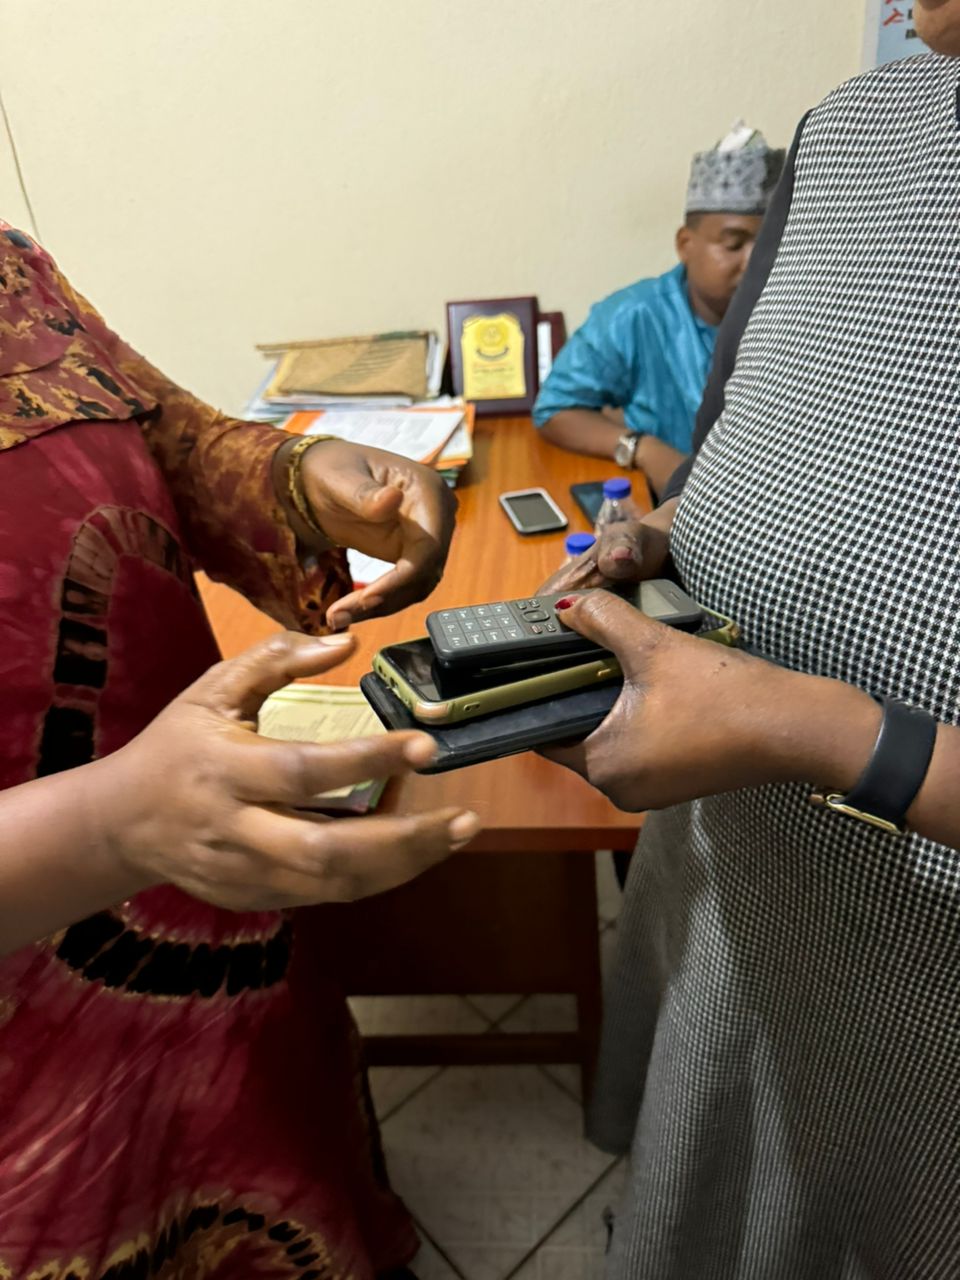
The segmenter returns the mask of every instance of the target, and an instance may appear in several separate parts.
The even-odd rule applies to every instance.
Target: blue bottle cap
[[[586,551],[595,544],[596,540],[595,534],[587,533],[575,533],[568,536],[565,541],[566,552],[572,556],[578,556]]]
[[[607,499],[622,499],[631,495],[631,483],[629,479],[625,478],[615,478],[603,482],[603,496]]]

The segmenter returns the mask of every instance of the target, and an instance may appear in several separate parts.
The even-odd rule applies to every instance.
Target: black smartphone
[[[622,689],[621,680],[564,694],[547,702],[516,707],[462,723],[430,725],[419,722],[377,675],[371,672],[361,677],[360,688],[373,710],[387,729],[416,730],[429,733],[437,745],[437,755],[429,765],[417,771],[426,774],[436,774],[536,749],[551,743],[582,740],[602,722],[611,711]]]
[[[591,525],[595,525],[603,500],[603,482],[583,482],[570,485],[570,493],[579,508]]]

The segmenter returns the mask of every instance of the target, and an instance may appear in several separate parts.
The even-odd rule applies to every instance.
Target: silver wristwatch
[[[614,461],[621,467],[625,469],[634,469],[635,459],[640,437],[638,433],[631,431],[626,431],[618,440],[614,454]]]

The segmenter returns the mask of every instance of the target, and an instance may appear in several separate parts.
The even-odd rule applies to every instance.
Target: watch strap
[[[883,715],[879,732],[870,760],[856,783],[845,795],[837,793],[820,793],[810,797],[813,802],[893,833],[902,834],[905,830],[905,819],[926,777],[936,742],[937,722],[931,714],[888,698],[883,703]]]

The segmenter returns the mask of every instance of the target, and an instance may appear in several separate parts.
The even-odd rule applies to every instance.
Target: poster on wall
[[[911,0],[868,0],[864,58],[865,69],[903,58],[928,52],[928,48],[917,35],[913,15],[914,6]]]

